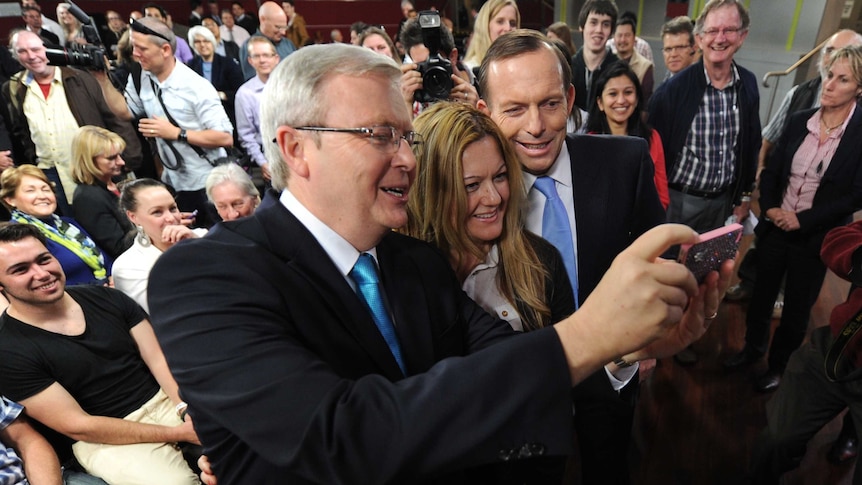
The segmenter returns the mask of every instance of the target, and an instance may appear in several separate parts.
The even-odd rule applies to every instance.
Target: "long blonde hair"
[[[551,313],[544,294],[548,275],[531,244],[526,239],[522,212],[526,198],[519,161],[508,142],[490,117],[467,104],[438,102],[420,115],[414,122],[414,129],[423,136],[424,143],[413,148],[418,164],[416,180],[410,194],[408,205],[408,223],[404,230],[409,235],[432,243],[449,256],[450,263],[456,271],[472,259],[483,261],[487,254],[466,232],[464,225],[467,215],[467,195],[463,180],[462,154],[469,145],[488,137],[495,141],[503,157],[508,174],[510,193],[501,235],[498,241],[500,261],[496,278],[497,287],[510,303],[522,302],[527,314],[521,314],[525,329],[532,330],[551,324]]]
[[[520,28],[520,23],[521,19],[519,10],[515,0],[490,0],[482,6],[475,20],[473,32],[468,49],[465,55],[464,62],[472,66],[479,66],[491,44],[489,24],[494,17],[506,6],[512,6],[516,11],[517,28]]]

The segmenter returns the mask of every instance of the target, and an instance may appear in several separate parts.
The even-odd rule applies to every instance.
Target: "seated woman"
[[[251,215],[260,203],[260,193],[247,173],[240,167],[232,162],[215,167],[210,173],[207,178],[205,187],[208,200],[214,204],[219,215],[223,221],[228,221]]]
[[[594,90],[596,97],[592,102],[586,125],[587,133],[636,136],[645,139],[649,145],[649,151],[655,166],[654,180],[662,206],[666,209],[670,201],[665,166],[666,168],[664,153],[659,133],[643,121],[644,96],[638,78],[628,65],[622,62],[616,62],[601,72],[597,79]]]
[[[129,296],[149,312],[147,300],[147,284],[150,271],[158,258],[166,250],[181,240],[199,237],[206,233],[205,229],[191,229],[182,223],[191,223],[192,218],[183,218],[171,193],[165,184],[153,179],[138,179],[124,185],[120,197],[120,206],[125,212],[129,220],[136,226],[137,234],[131,247],[118,257],[113,267],[114,281],[115,287]]]
[[[101,248],[112,258],[116,258],[131,246],[134,235],[134,227],[120,210],[118,203],[120,192],[113,178],[122,176],[125,163],[121,156],[126,144],[124,140],[117,134],[100,127],[90,125],[81,127],[73,139],[72,146],[72,176],[77,185],[74,195],[76,203],[73,207],[75,218]]]
[[[439,102],[429,108],[414,121],[415,130],[422,135],[424,142],[414,148],[418,164],[417,179],[409,195],[407,234],[434,243],[446,254],[466,293],[490,313],[508,322],[516,331],[529,331],[548,326],[570,315],[575,309],[574,295],[560,254],[550,243],[524,229],[522,210],[526,199],[519,162],[507,141],[490,118],[468,104]],[[495,483],[560,484],[565,462],[564,457],[544,457],[520,462],[506,468],[505,475],[495,476]]]
[[[40,169],[33,165],[23,165],[6,169],[0,176],[0,197],[3,203],[11,212],[11,222],[35,225],[46,237],[48,249],[60,263],[66,276],[66,285],[85,284],[107,284],[112,260],[100,249],[82,226],[72,218],[58,216],[54,213],[57,207],[56,197],[49,179]]]

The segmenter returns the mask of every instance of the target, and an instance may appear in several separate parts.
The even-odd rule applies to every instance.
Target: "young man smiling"
[[[583,6],[579,14],[579,29],[583,34],[584,44],[572,58],[572,83],[575,89],[574,104],[583,110],[588,111],[590,106],[590,102],[594,97],[591,89],[594,81],[603,69],[619,59],[606,44],[613,35],[618,15],[617,5],[611,0],[588,0]]]

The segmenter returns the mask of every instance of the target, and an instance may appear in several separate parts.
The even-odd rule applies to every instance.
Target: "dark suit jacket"
[[[806,238],[805,246],[818,255],[824,238],[830,229],[850,222],[853,212],[862,208],[862,150],[862,107],[858,106],[847,126],[830,164],[823,174],[810,209],[798,212],[797,217],[800,225],[799,236]],[[790,115],[786,128],[761,174],[760,191],[760,204],[762,215],[770,208],[781,207],[785,191],[789,181],[793,157],[808,134],[806,124],[818,109],[810,109]],[[772,222],[762,217],[755,231],[761,237],[776,227]]]
[[[93,185],[80,184],[75,187],[73,213],[75,219],[90,235],[96,244],[100,248],[114,260],[132,245],[134,234],[134,226],[120,208],[118,197],[107,189],[105,185],[99,181],[95,181]]]
[[[588,297],[609,267],[614,258],[642,234],[653,227],[664,222],[666,218],[653,181],[654,166],[650,157],[646,141],[641,138],[605,135],[571,135],[567,136],[566,144],[571,160],[574,189],[575,222],[578,239],[578,292],[579,306]]]
[[[213,60],[212,67],[212,83],[216,90],[225,93],[226,99],[222,100],[222,104],[233,126],[236,126],[235,109],[235,94],[244,81],[243,73],[238,63],[232,59],[215,53]],[[195,56],[187,65],[198,74],[203,76],[203,59],[199,56]]]
[[[215,53],[213,60],[212,67],[212,83],[216,90],[225,93],[228,99],[224,102],[233,106],[236,92],[244,80],[239,64],[230,58]],[[203,60],[200,56],[196,56],[187,64],[190,68],[203,77]]]
[[[240,49],[239,45],[232,41],[224,40],[225,54],[226,58],[235,60],[238,67],[240,60]],[[240,73],[242,72],[240,67]]]
[[[389,232],[377,246],[381,275],[410,377],[404,378],[366,308],[311,234],[281,203],[259,208],[252,217],[217,225],[205,238],[180,243],[160,257],[150,275],[149,300],[153,325],[221,484],[346,483],[466,483],[461,471],[468,466],[536,456],[568,454],[571,421],[570,378],[555,330],[548,328],[516,337],[508,325],[489,316],[462,292],[445,257],[426,243]]]
[[[43,28],[38,35],[46,44],[56,45],[60,45],[60,39],[53,33]]]
[[[581,305],[596,287],[616,256],[647,230],[664,222],[666,217],[655,187],[654,168],[646,140],[636,137],[604,135],[570,135],[565,142],[571,160],[578,255],[578,300]],[[600,369],[573,389],[573,397],[576,409],[575,424],[580,445],[583,481],[594,485],[628,483],[628,468],[625,464],[625,450],[630,439],[638,384],[637,374],[618,394],[612,387],[604,369]]]

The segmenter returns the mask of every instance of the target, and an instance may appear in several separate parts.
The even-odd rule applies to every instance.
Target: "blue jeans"
[[[85,473],[63,470],[63,475],[64,485],[108,485],[102,479],[94,477]]]

